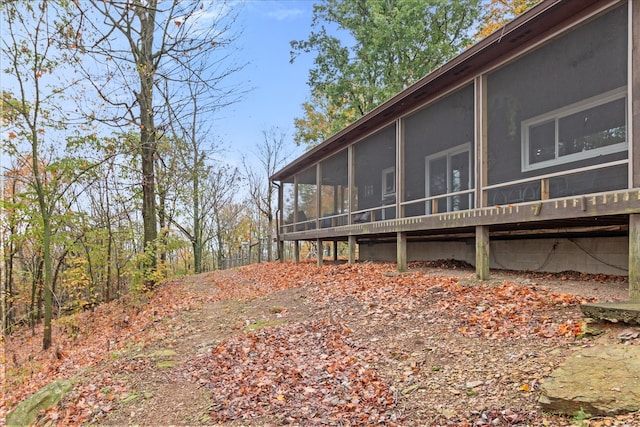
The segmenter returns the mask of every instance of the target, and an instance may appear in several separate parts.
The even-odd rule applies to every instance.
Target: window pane
[[[447,158],[444,156],[429,161],[429,196],[433,196],[443,194],[447,192]]]
[[[551,160],[555,158],[555,121],[551,121],[549,122],[529,127],[529,164],[533,164],[547,160]]]
[[[469,152],[465,152],[453,155],[450,157],[450,192],[455,192],[467,190],[469,189],[470,168],[469,167]],[[454,211],[469,209],[469,195],[459,195],[451,197],[451,210]]]
[[[395,172],[392,168],[391,170],[387,170],[383,171],[383,196],[391,195],[395,193]]]
[[[469,165],[469,152],[464,152],[451,156],[450,160],[451,164],[450,178],[451,180],[451,192],[463,191],[469,189],[470,168]]]
[[[559,120],[559,155],[563,156],[604,147],[626,141],[625,99],[623,98],[585,110],[563,118]]]

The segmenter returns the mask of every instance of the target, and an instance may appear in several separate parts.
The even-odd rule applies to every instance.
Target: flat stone
[[[626,345],[611,345],[609,346],[597,346],[579,350],[571,356],[543,382],[539,402],[543,411],[558,414],[573,416],[580,411],[596,416],[608,416],[640,410],[640,346]]]
[[[627,323],[628,324],[640,324],[640,301],[625,301],[623,302],[587,303],[581,305],[581,310],[585,316],[598,320],[602,320]]]

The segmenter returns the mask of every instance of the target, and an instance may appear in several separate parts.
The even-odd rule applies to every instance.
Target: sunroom
[[[538,5],[309,152],[292,162],[272,177],[280,186],[279,242],[294,242],[294,258],[299,259],[298,242],[348,242],[348,258],[395,260],[402,270],[408,261],[441,258],[457,258],[475,265],[479,277],[488,277],[490,267],[551,271],[574,270],[628,275],[637,284],[640,259],[640,121],[640,4],[636,1],[600,1],[560,2],[549,0]]]

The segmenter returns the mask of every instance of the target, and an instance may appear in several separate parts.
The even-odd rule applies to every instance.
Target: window
[[[623,87],[533,118],[522,122],[522,171],[533,170],[626,150],[627,146],[627,128],[626,119],[627,115],[626,88]]]
[[[382,194],[383,198],[395,195],[396,190],[395,177],[395,167],[390,167],[382,171]]]
[[[472,175],[470,148],[470,142],[445,151],[429,156],[425,158],[426,177],[426,192],[428,197],[443,195],[465,191],[471,189]],[[465,210],[471,208],[471,194],[460,194],[452,196],[429,200],[426,205],[426,213],[432,213],[447,211]]]

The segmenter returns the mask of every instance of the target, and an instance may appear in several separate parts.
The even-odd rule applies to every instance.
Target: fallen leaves
[[[6,345],[6,352],[11,362],[4,365],[5,369],[6,392],[0,402],[0,418],[4,418],[5,414],[17,404],[54,379],[67,379],[79,373],[93,368],[112,358],[110,368],[94,374],[91,382],[87,385],[76,385],[65,406],[48,410],[43,419],[54,421],[60,425],[78,424],[99,412],[107,412],[111,407],[110,400],[100,395],[99,391],[110,384],[112,376],[122,372],[133,372],[147,369],[148,361],[140,359],[132,360],[120,359],[118,355],[125,350],[142,346],[164,337],[169,333],[180,334],[171,330],[171,319],[179,312],[192,310],[200,306],[204,300],[202,296],[185,288],[180,281],[171,281],[160,287],[151,295],[135,297],[130,295],[116,301],[96,307],[94,311],[78,312],[72,322],[67,317],[54,322],[53,329],[55,345],[47,351],[41,351],[42,328],[37,328],[34,335],[27,327],[11,335]],[[130,386],[125,383],[120,386],[128,394]],[[73,332],[68,329],[69,324],[73,324]]]
[[[544,338],[565,337],[576,337],[582,333],[583,323],[581,316],[577,313],[570,318],[558,323],[558,319],[545,315],[545,311],[560,306],[577,306],[582,302],[580,298],[574,296],[562,294],[554,294],[545,289],[533,289],[510,282],[505,282],[501,285],[496,287],[480,286],[457,287],[454,291],[451,299],[440,301],[439,305],[448,311],[455,312],[463,324],[460,329],[461,333],[471,335],[480,335],[488,339],[528,337],[533,334]]]
[[[207,422],[278,423],[340,425],[385,424],[415,425],[422,417],[446,425],[511,425],[540,419],[534,412],[536,391],[553,366],[542,355],[548,349],[570,343],[585,332],[577,306],[582,300],[572,295],[556,294],[535,283],[524,284],[513,281],[481,283],[445,276],[435,276],[419,269],[397,274],[394,264],[368,263],[317,266],[313,263],[263,263],[225,272],[218,272],[167,282],[152,294],[136,300],[129,297],[55,324],[56,347],[48,352],[39,351],[40,338],[26,329],[15,334],[7,345],[7,390],[0,406],[1,414],[54,378],[67,378],[85,373],[61,404],[41,415],[41,422],[59,426],[101,422],[107,413],[142,404],[153,396],[134,385],[159,368],[157,353],[147,350],[161,341],[177,342],[190,331],[181,313],[194,312],[187,317],[198,318],[203,305],[217,301],[242,301],[246,307],[262,300],[264,311],[258,315],[243,315],[231,309],[220,310],[231,338],[215,340],[216,346],[207,353],[164,368],[160,376],[182,375],[210,392],[211,403],[206,415]],[[292,301],[270,300],[270,296],[297,287],[295,304],[312,307],[313,320],[295,321]],[[618,338],[637,340],[635,330]],[[415,402],[440,402],[426,408]]]
[[[398,420],[393,411],[395,400],[390,388],[369,365],[379,356],[374,352],[357,346],[349,338],[349,333],[343,324],[326,321],[315,321],[290,324],[275,328],[268,328],[232,338],[221,344],[209,354],[190,364],[188,373],[192,380],[206,386],[211,391],[213,404],[209,413],[212,421],[249,420],[264,417],[284,423],[325,424],[361,424],[382,423],[391,425]]]

